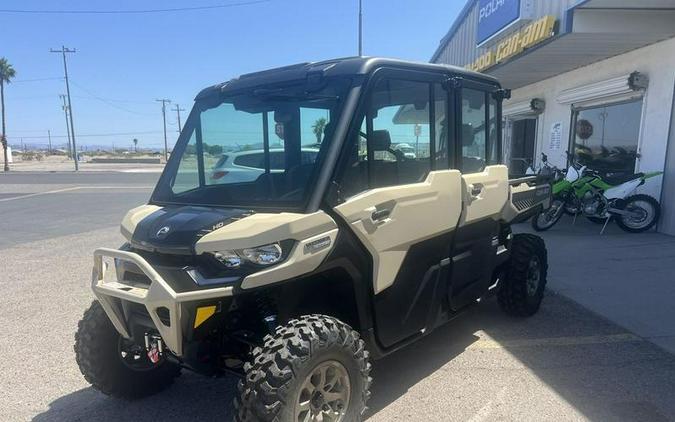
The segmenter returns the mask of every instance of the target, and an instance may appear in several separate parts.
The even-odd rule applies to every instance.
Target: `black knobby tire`
[[[638,233],[646,231],[652,228],[658,221],[660,216],[661,210],[659,202],[651,196],[643,194],[637,194],[624,199],[627,208],[632,202],[645,202],[651,205],[654,213],[651,217],[651,220],[644,225],[638,228],[634,227],[630,227],[630,224],[625,222],[623,216],[618,216],[614,218],[618,226],[624,231],[632,233]]]
[[[137,399],[154,394],[168,387],[180,373],[180,366],[163,360],[154,366],[147,360],[150,369],[141,371],[133,369],[122,361],[119,348],[121,336],[116,330],[108,318],[99,302],[94,301],[78,324],[78,331],[76,332],[74,349],[78,366],[85,379],[96,389],[108,395],[126,399]]]
[[[547,252],[544,241],[540,237],[530,234],[516,234],[512,240],[510,260],[506,269],[504,279],[501,283],[498,293],[498,301],[502,309],[508,314],[515,316],[531,316],[537,312],[543,299],[546,282],[547,270]],[[534,289],[530,277],[534,274],[538,274],[538,279]],[[537,264],[536,269],[532,267],[535,260]]]
[[[531,225],[534,230],[539,232],[548,230],[554,226],[560,219],[565,212],[565,205],[563,199],[554,199],[551,205],[553,208],[553,202],[557,202],[559,207],[554,210],[551,208],[542,211],[534,215],[531,220]],[[548,219],[543,224],[540,220],[543,217]]]
[[[362,420],[370,394],[371,379],[369,375],[371,367],[368,352],[358,333],[346,324],[332,317],[321,315],[307,315],[290,321],[285,325],[277,328],[275,334],[265,336],[264,345],[253,350],[251,362],[245,365],[246,376],[238,384],[239,394],[235,399],[235,420],[239,422],[259,421],[263,422],[274,421],[286,422],[297,420],[295,407],[303,383],[316,367],[327,361],[338,361],[348,372],[351,393],[344,421],[349,422]]]

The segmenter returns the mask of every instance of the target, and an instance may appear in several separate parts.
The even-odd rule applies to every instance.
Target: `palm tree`
[[[312,127],[312,130],[317,140],[317,144],[321,144],[322,137],[325,127],[327,123],[327,119],[323,117],[317,119]]]
[[[16,73],[12,66],[6,58],[2,57],[0,60],[0,104],[2,112],[1,114],[2,126],[2,132],[0,135],[0,141],[1,139],[4,155],[4,170],[5,172],[9,171],[7,148],[5,116],[4,89],[5,83],[9,84],[11,79],[15,77]]]
[[[137,149],[138,139],[136,138],[133,139],[134,148],[135,152],[139,151]]]

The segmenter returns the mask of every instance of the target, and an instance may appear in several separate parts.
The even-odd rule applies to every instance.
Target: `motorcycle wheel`
[[[647,195],[639,194],[625,198],[625,205],[624,210],[636,213],[634,216],[624,215],[619,215],[615,217],[616,222],[619,227],[626,232],[635,233],[643,232],[653,227],[658,221],[660,214],[660,205],[658,201],[652,197]]]
[[[555,198],[551,203],[550,208],[542,211],[534,216],[531,221],[532,228],[536,231],[546,231],[556,224],[564,213],[564,201]]]

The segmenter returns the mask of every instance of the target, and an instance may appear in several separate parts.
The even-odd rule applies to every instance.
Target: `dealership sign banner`
[[[525,26],[518,31],[508,36],[499,42],[480,56],[473,62],[465,66],[467,69],[480,72],[506,60],[518,54],[524,50],[542,42],[548,39],[554,35],[554,31],[556,19],[553,15],[547,15]]]
[[[480,45],[519,19],[521,13],[520,0],[479,0],[478,20],[477,43]]]

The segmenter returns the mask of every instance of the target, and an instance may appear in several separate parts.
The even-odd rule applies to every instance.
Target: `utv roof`
[[[296,80],[303,80],[310,74],[317,73],[326,77],[341,76],[366,75],[378,68],[386,66],[390,67],[448,73],[448,74],[461,75],[499,85],[498,80],[491,76],[471,71],[464,68],[449,65],[407,61],[395,59],[376,57],[348,57],[316,62],[306,62],[242,75],[229,81],[217,84],[202,90],[194,99],[198,99],[220,93],[237,91],[257,86],[279,83]]]

